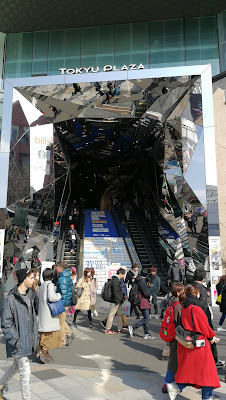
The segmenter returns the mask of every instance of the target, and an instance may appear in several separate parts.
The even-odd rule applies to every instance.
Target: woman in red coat
[[[190,385],[202,390],[202,399],[213,399],[213,389],[220,387],[220,384],[215,364],[211,350],[210,342],[211,344],[217,341],[215,333],[210,327],[208,323],[208,320],[202,308],[202,301],[199,300],[199,289],[191,285],[188,285],[183,293],[180,294],[179,299],[183,307],[181,317],[181,322],[185,330],[193,331],[191,311],[192,310],[195,332],[200,332],[201,334],[199,338],[204,340],[206,346],[200,347],[195,346],[192,350],[187,348],[178,343],[177,350],[178,367],[175,377],[175,382],[167,384],[170,400],[175,400],[177,394],[181,392],[186,386]]]

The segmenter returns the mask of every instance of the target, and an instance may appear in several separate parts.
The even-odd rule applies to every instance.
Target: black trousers
[[[133,309],[137,317],[141,315],[140,314],[138,310],[138,306],[137,306],[133,303],[131,303],[130,317],[132,315]]]
[[[91,310],[89,310],[87,311],[88,317],[88,319],[91,325],[92,321]],[[76,321],[76,319],[80,311],[81,310],[75,310],[74,317],[74,324]]]
[[[212,343],[214,344],[211,344],[211,349],[215,363],[218,361],[218,355],[216,343]],[[211,317],[211,314],[208,308],[206,311],[206,316],[207,314],[208,321],[210,328],[214,330]]]

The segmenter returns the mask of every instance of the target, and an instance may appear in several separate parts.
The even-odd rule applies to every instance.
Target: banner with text
[[[110,211],[104,210],[98,210],[86,209],[85,212],[85,237],[118,237],[118,234],[111,214]]]

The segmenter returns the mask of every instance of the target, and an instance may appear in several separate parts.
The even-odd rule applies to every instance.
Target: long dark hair
[[[186,286],[183,292],[181,292],[179,296],[179,300],[182,305],[185,303],[186,297],[188,295],[192,295],[197,296],[199,293],[199,288],[190,284]]]

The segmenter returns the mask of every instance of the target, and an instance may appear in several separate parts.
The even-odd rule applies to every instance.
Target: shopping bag
[[[216,302],[216,304],[219,305],[221,305],[222,298],[222,294],[221,294],[217,297]]]
[[[130,302],[126,299],[122,305],[122,315],[124,315],[128,317],[130,316],[130,306],[131,308]]]

